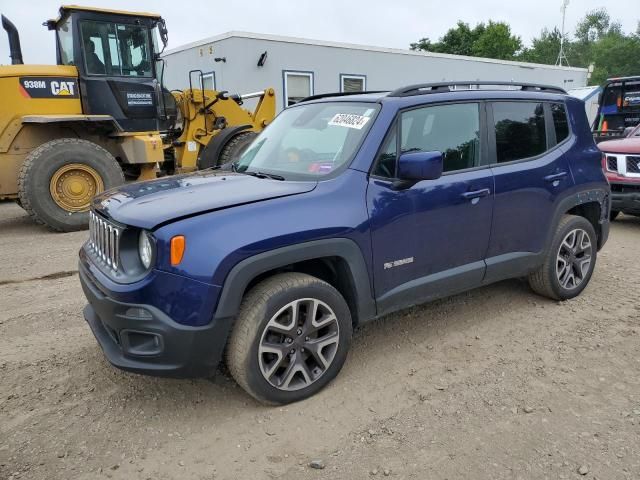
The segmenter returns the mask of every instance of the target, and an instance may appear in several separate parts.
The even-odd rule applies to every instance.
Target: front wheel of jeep
[[[352,337],[352,321],[349,309],[344,299],[337,290],[327,283],[315,277],[300,273],[282,273],[264,280],[249,291],[243,299],[238,318],[232,332],[227,346],[226,363],[233,377],[240,386],[259,401],[272,404],[286,404],[307,398],[318,392],[337,376],[345,361]]]

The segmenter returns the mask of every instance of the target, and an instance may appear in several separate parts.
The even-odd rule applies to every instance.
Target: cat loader
[[[14,199],[38,222],[58,231],[71,231],[87,228],[91,198],[95,195],[129,180],[142,180],[213,167],[234,161],[253,139],[275,117],[275,94],[272,88],[242,96],[225,92],[205,89],[201,71],[189,72],[188,89],[168,91],[162,82],[164,65],[161,54],[169,39],[165,22],[158,14],[109,10],[75,6],[62,6],[57,19],[47,21],[45,25],[56,34],[57,65],[24,65],[18,31],[6,17],[2,16],[2,25],[8,34],[11,65],[0,66],[0,199]],[[256,98],[256,106],[251,112],[241,106],[249,98]]]

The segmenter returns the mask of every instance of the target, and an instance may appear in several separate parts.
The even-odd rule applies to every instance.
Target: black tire
[[[619,216],[620,212],[620,211],[611,210],[610,213],[610,217],[609,215],[610,221],[614,221]]]
[[[86,140],[71,138],[63,138],[47,142],[32,151],[26,158],[20,170],[18,183],[19,199],[22,206],[37,223],[43,224],[56,231],[64,232],[82,230],[88,227],[88,211],[74,211],[63,208],[53,199],[50,189],[51,181],[55,173],[65,166],[71,164],[79,164],[89,167],[99,175],[104,188],[96,193],[115,187],[124,183],[124,177],[121,169],[114,157],[102,147]]]
[[[545,256],[544,263],[535,271],[530,274],[528,278],[531,288],[540,295],[557,300],[566,300],[575,297],[581,293],[588,284],[593,273],[597,258],[597,236],[591,223],[583,217],[571,215],[564,215],[558,224],[551,246]],[[589,252],[591,261],[579,284],[570,288],[565,288],[559,280],[558,265],[562,260],[558,258],[562,243],[573,230],[583,230],[588,237],[591,247]]]
[[[285,404],[301,400],[313,395],[322,389],[338,374],[344,363],[349,349],[352,333],[352,323],[350,311],[344,299],[337,290],[327,283],[315,277],[300,273],[284,273],[268,278],[251,289],[244,297],[239,314],[228,343],[226,353],[226,363],[232,376],[241,387],[259,401],[270,404]],[[300,299],[316,299],[333,309],[337,320],[338,342],[331,361],[324,371],[313,381],[307,385],[296,390],[284,390],[276,387],[263,375],[259,355],[259,349],[268,324],[277,313],[291,302]],[[285,354],[285,362],[292,363],[291,356]],[[306,335],[296,326],[298,335]],[[311,356],[308,349],[304,355]],[[305,352],[303,347],[299,352]],[[284,346],[285,351],[290,347]]]
[[[237,161],[257,135],[257,133],[252,131],[246,131],[238,134],[231,138],[224,146],[219,157],[218,165],[226,165]]]

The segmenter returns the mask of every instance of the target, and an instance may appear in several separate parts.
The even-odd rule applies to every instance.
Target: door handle
[[[480,199],[478,198],[484,197],[490,195],[491,192],[489,188],[485,188],[479,190],[466,192],[461,194],[462,197],[467,200]]]
[[[569,174],[565,171],[564,171],[557,173],[548,175],[544,177],[544,180],[548,182],[555,182],[560,180],[566,177]]]

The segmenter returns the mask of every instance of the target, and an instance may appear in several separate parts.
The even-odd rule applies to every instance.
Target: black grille
[[[613,156],[608,156],[607,159],[607,168],[608,170],[617,172],[618,171],[617,158]]]
[[[627,172],[629,173],[640,174],[640,156],[628,156],[626,157],[627,165]]]

